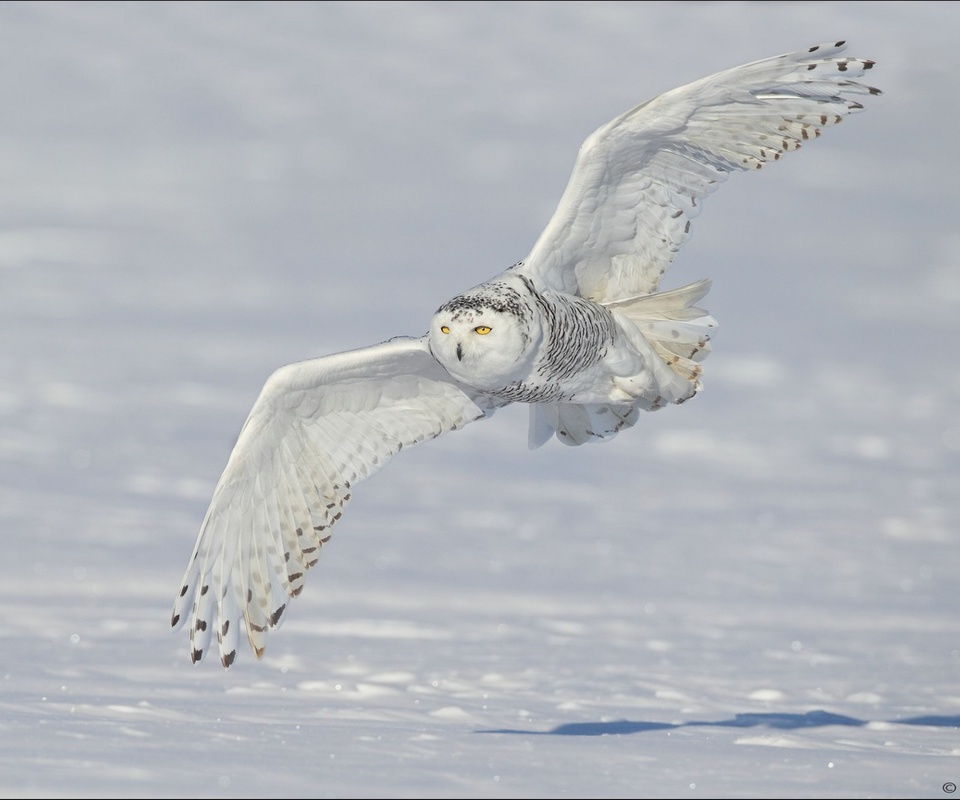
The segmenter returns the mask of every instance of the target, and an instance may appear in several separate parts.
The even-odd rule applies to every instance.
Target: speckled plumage
[[[857,80],[874,62],[842,56],[846,44],[836,42],[736,67],[664,93],[601,126],[583,143],[558,209],[524,260],[440,306],[422,337],[398,337],[374,346],[281,367],[267,380],[244,425],[212,497],[174,605],[173,628],[189,623],[191,659],[201,661],[214,639],[224,668],[235,662],[242,632],[258,657],[264,654],[266,633],[280,624],[290,598],[297,596],[357,485],[405,448],[490,416],[506,403],[530,404],[529,446],[538,447],[553,437],[568,445],[605,440],[636,423],[640,413],[683,402],[699,392],[701,369],[715,320],[695,305],[709,290],[708,280],[660,292],[660,278],[686,240],[703,200],[732,172],[758,169],[820,135],[821,130],[864,108],[855,97],[880,94]]]

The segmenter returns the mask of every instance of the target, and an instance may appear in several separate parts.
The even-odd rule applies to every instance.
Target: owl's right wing
[[[398,337],[382,344],[294,364],[278,369],[267,381],[246,420],[213,495],[174,606],[171,625],[179,629],[188,618],[192,661],[197,662],[205,654],[215,628],[221,662],[228,668],[236,658],[241,619],[251,646],[259,658],[264,651],[266,630],[277,626],[288,601],[302,591],[305,571],[316,563],[321,546],[330,538],[329,528],[339,519],[355,483],[373,474],[400,450],[490,415],[498,404],[454,381],[431,355],[425,338]]]
[[[537,285],[606,303],[657,291],[661,276],[689,236],[692,219],[699,213],[701,201],[734,171],[756,170],[821,134],[821,129],[864,107],[854,97],[880,91],[854,80],[874,65],[870,60],[841,56],[846,43],[836,42],[747,64],[715,74],[667,92],[624,113],[594,132],[582,145],[558,208],[526,259],[513,268],[533,279]]]

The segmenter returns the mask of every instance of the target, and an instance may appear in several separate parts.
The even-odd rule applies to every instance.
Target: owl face
[[[523,312],[530,309],[515,294],[496,289],[479,287],[454,298],[439,309],[432,319],[429,335],[430,348],[434,356],[457,380],[479,389],[496,390],[512,384],[529,376],[532,359],[539,337],[529,322],[531,315]]]

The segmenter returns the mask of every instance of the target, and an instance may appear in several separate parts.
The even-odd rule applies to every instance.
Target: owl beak
[[[462,345],[458,343],[457,346],[456,350],[456,354],[458,359],[458,361],[462,361],[463,357],[463,352]]]

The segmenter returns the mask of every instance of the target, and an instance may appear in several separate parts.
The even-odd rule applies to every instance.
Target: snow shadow
[[[477,733],[491,733],[537,735],[580,736],[622,735],[699,726],[740,728],[761,727],[785,730],[831,726],[841,726],[858,727],[868,725],[869,721],[820,710],[816,710],[802,714],[778,713],[750,713],[738,714],[731,719],[716,721],[691,721],[680,723],[668,723],[621,720],[609,722],[589,722],[564,724],[547,731],[516,729],[481,730]],[[889,724],[960,728],[960,716],[928,715],[904,719],[888,720]]]

